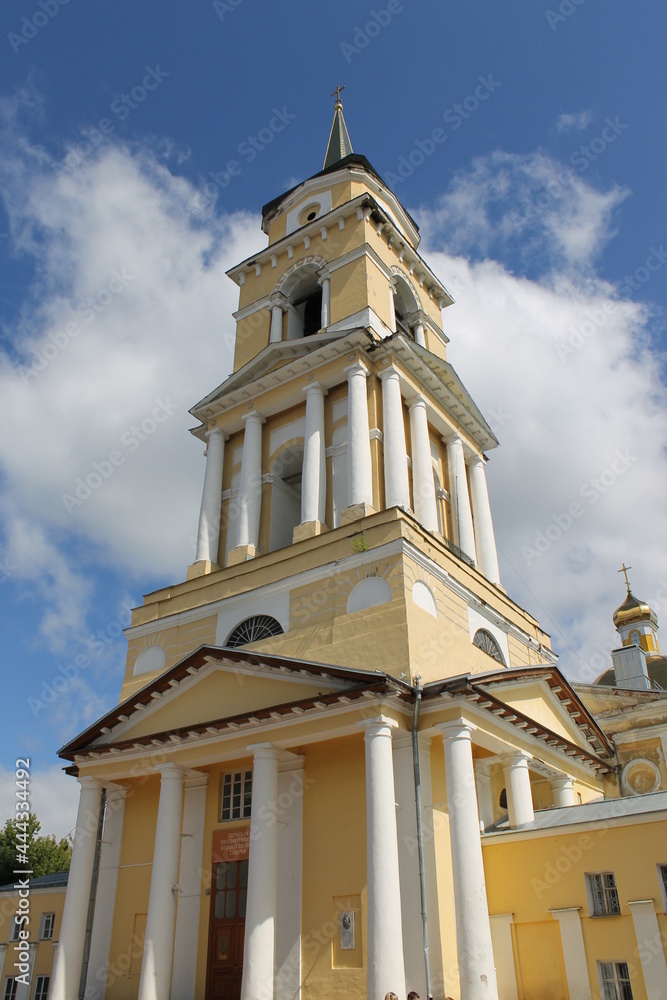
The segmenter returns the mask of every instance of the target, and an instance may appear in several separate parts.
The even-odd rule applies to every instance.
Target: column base
[[[221,566],[209,560],[199,560],[188,566],[186,574],[186,580],[192,580],[219,570]]]
[[[228,553],[227,567],[239,564],[254,558],[259,554],[258,549],[252,545],[242,545],[236,547]]]
[[[295,543],[305,539],[317,536],[329,530],[326,524],[318,521],[308,521],[300,524],[295,527],[293,531],[293,542]]]
[[[341,512],[341,526],[358,520],[375,513],[376,511],[374,507],[367,503],[364,502],[351,505]]]

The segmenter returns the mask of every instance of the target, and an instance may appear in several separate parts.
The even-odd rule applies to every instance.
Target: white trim
[[[551,909],[552,916],[559,924],[567,982],[570,1000],[591,1000],[592,995],[588,975],[588,970],[579,910],[576,906],[559,909]]]
[[[185,784],[178,882],[178,899],[176,919],[173,967],[171,986],[171,1000],[176,1000],[195,995],[197,948],[200,931],[200,904],[202,889],[203,853],[208,781],[209,774],[204,773],[186,780]]]
[[[642,900],[628,901],[627,905],[631,911],[638,948],[635,954],[639,954],[648,1000],[664,1000],[667,980],[667,965],[663,948],[663,936],[660,931],[653,900]]]
[[[278,771],[278,803],[284,802],[286,796],[290,803],[285,808],[281,808],[278,823],[278,856],[279,860],[277,892],[279,919],[277,923],[275,943],[276,955],[276,1000],[299,1000],[301,993],[301,936],[302,914],[302,883],[303,799],[305,792],[304,758],[300,756],[295,760],[279,764]]]
[[[489,916],[499,996],[506,1000],[518,1000],[518,993],[511,927],[514,922],[514,914],[509,912],[504,914],[490,914]]]

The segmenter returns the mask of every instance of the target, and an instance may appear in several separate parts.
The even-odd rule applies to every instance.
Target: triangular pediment
[[[185,733],[190,729],[205,729],[208,724],[252,718],[256,714],[265,718],[275,709],[281,715],[293,705],[309,706],[335,701],[346,692],[355,692],[377,685],[380,679],[375,672],[348,669],[271,655],[262,655],[241,649],[225,649],[203,646],[109,712],[59,751],[60,756],[71,760],[83,750],[131,744],[133,740],[145,741],[152,736]]]
[[[479,685],[505,705],[573,744],[590,749],[592,744],[599,753],[606,741],[604,734],[573,689],[558,672],[553,670],[533,671],[527,668],[514,671],[507,677],[497,675],[488,681],[482,680]]]
[[[178,688],[173,688],[153,705],[132,717],[131,721],[113,730],[113,736],[123,741],[198,725],[208,721],[246,715],[272,707],[328,694],[342,686],[334,682],[329,682],[310,676],[266,674],[258,677],[234,664],[213,663],[197,675],[181,683]]]

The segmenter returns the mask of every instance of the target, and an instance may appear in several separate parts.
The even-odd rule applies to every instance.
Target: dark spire
[[[340,92],[346,88],[338,86],[331,96],[336,96],[334,112],[334,117],[324,162],[323,169],[327,169],[353,152],[351,143],[343,115],[343,107],[340,97]]]

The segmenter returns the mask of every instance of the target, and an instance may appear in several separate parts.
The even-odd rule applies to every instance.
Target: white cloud
[[[617,186],[601,192],[589,186],[575,170],[563,166],[541,152],[524,155],[495,151],[491,156],[475,158],[471,170],[457,173],[435,207],[422,208],[418,213],[426,242],[443,241],[450,252],[478,256],[495,256],[499,259],[516,258],[518,265],[532,275],[564,270],[578,275],[592,273],[595,261],[615,232],[613,224],[614,214],[628,194]]]
[[[589,109],[575,113],[564,113],[560,115],[556,121],[556,129],[560,132],[567,132],[573,129],[581,130],[585,130],[592,121],[592,113]]]

